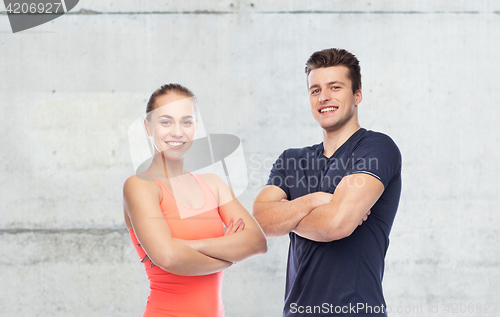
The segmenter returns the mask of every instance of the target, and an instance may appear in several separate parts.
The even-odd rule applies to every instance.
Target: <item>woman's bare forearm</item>
[[[267,242],[265,237],[261,230],[257,228],[253,229],[247,229],[228,235],[221,237],[197,240],[184,241],[190,246],[196,250],[208,256],[232,262],[239,262],[255,255],[267,252]]]
[[[154,263],[166,271],[177,275],[190,276],[205,275],[215,273],[230,267],[233,263],[222,259],[212,257],[202,253],[178,241],[173,241],[165,255],[159,263]]]

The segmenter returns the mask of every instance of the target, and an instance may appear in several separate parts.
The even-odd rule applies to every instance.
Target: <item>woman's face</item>
[[[150,121],[145,120],[146,128],[150,136],[152,136],[155,149],[155,153],[164,153],[165,158],[172,160],[177,160],[183,157],[186,151],[190,148],[197,126],[195,109],[194,108],[195,98],[185,96],[174,92],[170,92],[157,98],[156,102],[157,108],[151,112]]]

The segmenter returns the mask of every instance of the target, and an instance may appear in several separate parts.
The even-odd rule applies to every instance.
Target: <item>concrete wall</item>
[[[253,200],[265,182],[270,165],[284,148],[310,145],[321,141],[321,132],[309,112],[303,69],[306,59],[314,50],[340,46],[353,52],[361,60],[364,98],[360,106],[361,126],[389,134],[400,147],[404,159],[402,201],[392,230],[384,280],[385,297],[395,316],[455,316],[453,309],[462,316],[495,316],[493,303],[500,303],[499,206],[500,147],[499,110],[500,3],[496,1],[301,1],[141,1],[137,0],[117,1],[81,0],[73,12],[44,25],[12,35],[6,14],[0,14],[0,142],[1,146],[0,199],[0,316],[141,316],[148,292],[148,281],[127,234],[123,220],[121,191],[124,180],[133,172],[127,140],[127,127],[143,112],[147,96],[162,83],[179,82],[195,91],[208,132],[235,134],[242,139],[251,183],[240,199],[249,210]],[[282,308],[288,238],[269,239],[269,252],[227,269],[223,293],[227,316],[279,316]]]

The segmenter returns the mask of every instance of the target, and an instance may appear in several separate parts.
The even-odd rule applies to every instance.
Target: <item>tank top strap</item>
[[[211,189],[198,175],[192,173],[188,173],[193,177],[194,177],[198,184],[199,184],[205,198],[205,203],[203,207],[211,206],[209,208],[218,208],[218,201]],[[161,188],[163,197],[162,202],[167,194],[171,198],[172,195],[167,189],[157,176],[152,173],[148,171],[144,171],[139,174],[149,175],[148,176]]]
[[[219,207],[218,206],[218,201],[211,189],[198,175],[192,173],[188,173],[194,177],[200,186],[206,198],[206,200],[205,204],[207,205],[207,204],[213,208]]]
[[[160,180],[158,178],[158,177],[152,173],[146,170],[140,173],[141,174],[142,174],[150,176],[155,182]]]
[[[147,175],[159,186],[162,191],[162,194],[164,198],[164,195],[169,193],[165,186],[164,185],[159,179],[157,176],[152,173],[148,171],[144,171],[139,174],[142,174]],[[162,199],[163,201],[163,198]]]

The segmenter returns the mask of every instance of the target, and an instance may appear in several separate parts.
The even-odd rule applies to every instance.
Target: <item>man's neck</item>
[[[327,157],[331,157],[335,152],[339,148],[358,130],[361,128],[358,122],[357,121],[349,123],[339,129],[327,131],[328,130],[323,130],[323,154]]]

